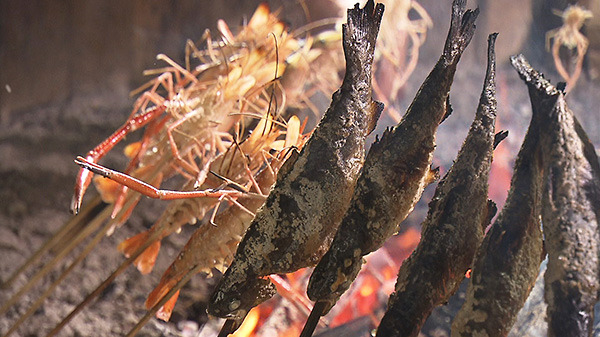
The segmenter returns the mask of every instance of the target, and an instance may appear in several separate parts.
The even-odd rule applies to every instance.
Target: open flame
[[[230,336],[234,337],[249,337],[254,335],[253,333],[255,330],[259,321],[260,313],[258,307],[254,307],[248,314],[246,318],[242,324],[239,328],[235,333]]]

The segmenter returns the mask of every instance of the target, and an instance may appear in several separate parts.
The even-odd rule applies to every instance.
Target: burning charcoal
[[[542,183],[543,170],[540,146],[540,113],[537,106],[533,103],[533,116],[528,130],[516,160],[510,190],[503,209],[487,234],[474,260],[471,279],[466,296],[466,301],[456,316],[452,325],[452,336],[506,336],[513,324],[520,309],[524,304],[537,276],[542,257],[542,236],[540,224]]]
[[[374,143],[368,154],[349,209],[345,216],[330,248],[312,274],[308,288],[308,296],[317,303],[305,328],[304,335],[310,335],[318,317],[328,312],[342,294],[346,291],[357,275],[362,265],[362,257],[380,248],[388,237],[398,231],[399,225],[412,210],[415,204],[420,198],[424,187],[434,179],[436,172],[430,169],[435,143],[435,134],[439,125],[449,114],[448,96],[458,61],[473,35],[478,11],[465,10],[466,0],[454,0],[453,5],[451,25],[442,56],[419,90],[403,119],[396,127],[386,130],[382,137]]]
[[[374,49],[384,6],[369,0],[363,9],[356,6],[348,11],[348,24],[343,27],[343,43],[346,60],[346,73],[341,88],[335,93],[330,107],[302,151],[286,162],[278,175],[276,183],[265,203],[256,215],[239,246],[234,259],[212,296],[209,306],[209,314],[230,319],[228,325],[235,325],[243,320],[249,310],[275,294],[275,287],[265,276],[276,273],[287,273],[315,264],[326,250],[350,201],[357,177],[364,161],[364,148],[365,138],[374,128],[384,105],[372,99],[371,77]]]
[[[542,206],[542,219],[544,228],[545,246],[548,253],[548,265],[545,277],[545,297],[548,304],[547,315],[549,336],[592,336],[594,308],[599,288],[599,263],[598,259],[600,238],[599,233],[600,205],[600,165],[594,149],[585,132],[567,105],[563,92],[555,88],[539,73],[531,68],[522,55],[513,59],[521,76],[529,87],[532,104],[539,111],[541,122],[545,130],[541,137],[541,143],[545,170]]]
[[[402,263],[394,293],[390,297],[388,308],[378,328],[377,336],[417,336],[424,322],[434,308],[448,301],[458,288],[472,262],[477,249],[483,240],[484,232],[495,212],[495,204],[488,200],[488,180],[493,150],[495,144],[494,127],[496,115],[495,80],[495,63],[494,44],[497,34],[491,34],[488,43],[488,66],[483,90],[475,118],[456,160],[446,175],[440,182],[430,203],[428,216],[422,225],[422,237],[418,246],[411,256]]]

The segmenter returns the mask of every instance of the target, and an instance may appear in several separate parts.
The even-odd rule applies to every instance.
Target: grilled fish
[[[540,134],[541,128],[539,107],[533,104],[533,113],[530,125],[516,160],[510,189],[504,206],[497,219],[488,232],[476,255],[468,288],[465,302],[453,321],[452,328],[452,336],[506,336],[515,321],[518,311],[523,305],[536,279],[542,258],[542,236],[540,224],[543,167],[540,148]],[[524,68],[522,60],[513,57],[511,60],[522,77],[529,77],[533,74]],[[537,74],[532,81],[532,86],[539,85]]]
[[[597,293],[600,289],[599,278],[600,273],[598,261],[599,254],[600,188],[600,165],[595,151],[585,132],[566,103],[564,93],[556,89],[538,73],[531,70],[522,57],[523,71],[528,71],[532,76],[528,78],[523,76],[529,86],[533,104],[537,106],[545,130],[541,135],[541,149],[544,166],[544,189],[542,199],[542,219],[544,231],[545,247],[548,253],[548,266],[545,275],[545,295],[548,306],[548,336],[591,336],[593,331],[594,306],[597,300]],[[541,84],[536,87],[535,82]]]
[[[211,297],[208,310],[210,314],[240,322],[250,309],[272,296],[275,292],[274,286],[265,276],[276,273],[287,273],[315,264],[326,250],[350,201],[364,158],[364,148],[365,138],[374,128],[383,108],[383,104],[373,101],[371,83],[374,49],[384,6],[369,0],[363,9],[356,6],[348,11],[348,22],[343,28],[343,44],[346,61],[346,73],[340,89],[333,94],[332,103],[310,138],[300,152],[288,160],[279,172],[276,183],[263,206],[257,213],[236,251],[234,259]]]
[[[452,7],[452,16],[449,34],[441,57],[421,87],[401,122],[393,128],[386,130],[382,137],[375,142],[369,151],[350,206],[328,251],[313,272],[308,287],[308,296],[322,307],[322,314],[327,313],[337,300],[349,287],[361,268],[363,256],[381,247],[387,238],[398,231],[399,224],[405,219],[421,196],[425,186],[434,179],[435,173],[430,167],[435,146],[435,134],[439,125],[449,114],[451,110],[448,103],[450,89],[459,59],[473,36],[478,10],[465,10],[466,0],[454,0]]]
[[[491,34],[488,41],[488,66],[484,86],[475,118],[455,162],[437,187],[433,198],[429,205],[429,213],[422,225],[422,238],[415,251],[401,266],[394,292],[390,297],[387,311],[378,328],[377,336],[417,336],[424,322],[434,308],[448,301],[458,288],[472,262],[474,256],[484,237],[484,231],[495,213],[495,205],[487,199],[489,171],[491,166],[493,149],[496,144],[494,135],[496,114],[495,81],[495,63],[494,44],[497,34]]]

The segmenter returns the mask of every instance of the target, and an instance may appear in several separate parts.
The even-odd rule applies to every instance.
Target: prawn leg
[[[125,186],[146,196],[157,199],[166,200],[182,199],[204,197],[219,198],[225,195],[231,197],[237,197],[254,196],[260,198],[264,197],[251,193],[242,192],[237,190],[218,190],[212,189],[208,190],[188,191],[182,191],[162,190],[128,175],[114,170],[109,169],[89,161],[82,157],[77,157],[75,163],[92,172],[98,174],[115,181]]]
[[[115,145],[126,137],[130,133],[144,126],[165,112],[166,108],[163,104],[152,107],[141,114],[131,117],[125,124],[87,154],[85,159],[90,162],[96,162],[112,149]],[[91,181],[92,175],[90,171],[81,169],[78,174],[71,204],[71,210],[74,214],[78,213],[85,193]]]

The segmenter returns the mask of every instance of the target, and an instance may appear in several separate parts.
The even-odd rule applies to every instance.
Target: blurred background
[[[77,167],[73,162],[75,156],[85,154],[125,121],[135,100],[128,93],[147,81],[141,72],[157,67],[156,54],[162,53],[183,64],[186,39],[199,41],[207,28],[217,37],[216,21],[223,18],[233,30],[248,19],[260,1],[229,0],[225,1],[126,1],[106,0],[28,1],[0,0],[0,257],[0,279],[4,279],[71,216],[68,210]],[[490,197],[501,206],[508,190],[514,157],[519,148],[531,116],[527,89],[509,65],[509,55],[522,53],[555,84],[565,80],[557,73],[552,53],[546,49],[546,33],[563,25],[562,17],[554,13],[576,3],[592,12],[593,17],[587,20],[581,31],[590,42],[576,87],[569,92],[567,100],[598,150],[600,143],[600,1],[530,0],[468,1],[468,8],[480,7],[481,12],[475,37],[459,64],[450,98],[454,114],[440,126],[434,162],[445,172],[455,157],[474,115],[484,76],[487,35],[499,31],[496,48],[498,64],[498,129],[509,129],[509,138],[497,149],[490,185]],[[64,335],[109,336],[126,332],[144,312],[143,300],[192,231],[186,227],[181,235],[170,236],[165,242],[154,273],[145,277],[131,268],[103,293],[102,297],[77,317],[64,331]],[[115,247],[119,242],[151,225],[164,207],[160,202],[144,200],[128,223],[102,244],[28,322],[21,330],[22,335],[32,336],[53,327],[123,259]],[[448,31],[451,0],[418,0],[431,19],[424,43],[419,49],[416,67],[391,104],[401,115],[406,110],[418,88],[439,57]],[[142,336],[176,335],[187,328],[192,334],[206,321],[205,298],[214,281],[197,276],[181,296],[170,324],[151,321]],[[280,10],[280,16],[293,30],[312,21],[340,15],[340,4],[331,1],[305,0],[268,1],[272,10]],[[434,186],[430,187],[398,236],[398,247],[386,247],[398,264],[418,242],[419,224],[424,218]],[[448,336],[450,320],[456,308],[451,305],[435,312],[423,331],[426,336]],[[5,331],[39,294],[32,290],[25,300],[0,319],[0,331]],[[359,337],[372,328],[372,321],[358,314],[348,320]],[[108,167],[123,168],[126,160],[118,147],[101,162]],[[386,114],[373,134],[380,134],[385,127],[396,123],[397,116]],[[562,47],[559,55],[566,64],[573,66],[574,53]],[[408,18],[420,18],[419,13],[413,10]],[[329,102],[322,102],[320,108],[323,112]],[[382,304],[388,298],[377,293]],[[2,290],[0,302],[9,295]],[[389,281],[393,287],[395,275]]]

